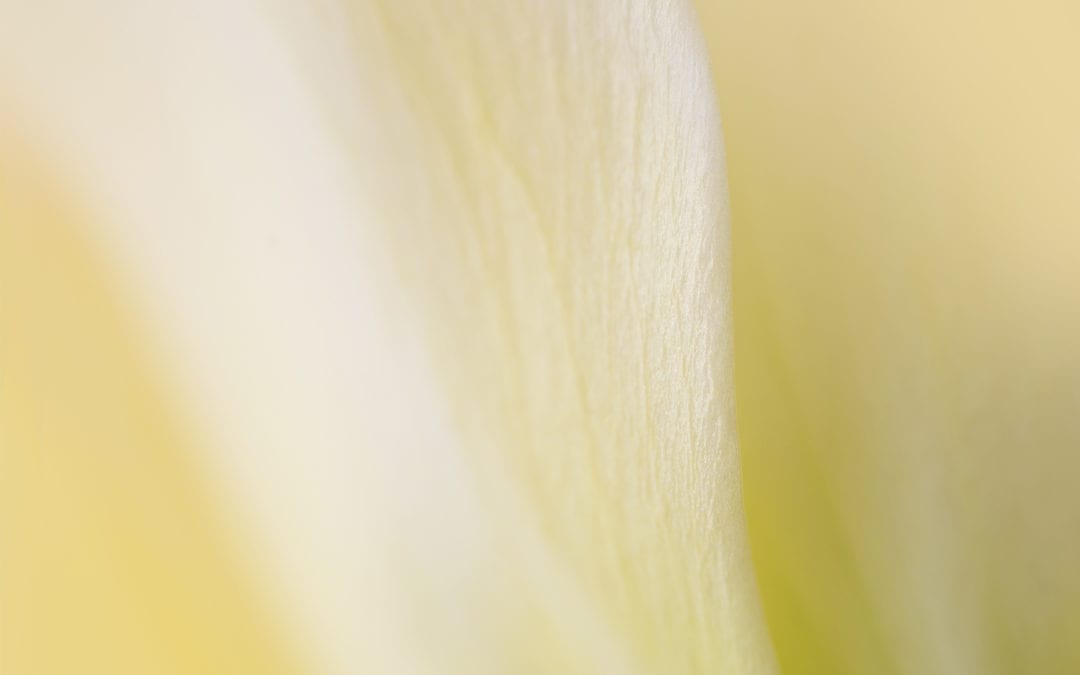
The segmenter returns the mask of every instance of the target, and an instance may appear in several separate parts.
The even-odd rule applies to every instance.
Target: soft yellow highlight
[[[0,140],[0,618],[0,671],[6,675],[119,675],[215,673],[281,674],[302,672],[290,656],[287,636],[278,633],[250,589],[253,571],[237,564],[237,540],[230,540],[199,475],[193,470],[188,439],[143,363],[139,338],[116,301],[111,279],[82,235],[89,222],[63,185],[46,175],[20,144]]]

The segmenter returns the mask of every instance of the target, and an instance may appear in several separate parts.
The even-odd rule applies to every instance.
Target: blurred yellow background
[[[732,207],[738,423],[751,542],[764,605],[784,673],[1080,673],[1080,457],[1080,88],[1080,7],[1069,2],[699,0],[698,7],[710,46],[725,134]]]

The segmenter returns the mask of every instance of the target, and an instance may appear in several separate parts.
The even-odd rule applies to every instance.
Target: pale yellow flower
[[[773,664],[745,544],[733,421],[726,200],[717,111],[698,20],[687,3],[575,3],[313,2],[10,2],[0,12],[4,107],[3,277],[5,513],[5,669],[15,673],[587,673],[772,672]]]
[[[0,675],[258,673],[947,674],[1080,672],[1080,460],[1077,233],[1080,210],[1076,11],[1064,3],[735,0],[476,0],[186,0],[0,0]]]

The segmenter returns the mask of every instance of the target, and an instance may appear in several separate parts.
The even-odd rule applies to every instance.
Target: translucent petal
[[[248,542],[246,572],[268,589],[275,615],[325,672],[508,673],[771,672],[745,540],[733,422],[725,187],[717,119],[704,49],[692,11],[681,3],[474,2],[369,2],[115,1],[91,8],[63,2],[6,3],[0,11],[0,86],[26,136],[72,183],[94,212],[84,233],[114,270],[122,302],[194,446],[220,515]]]

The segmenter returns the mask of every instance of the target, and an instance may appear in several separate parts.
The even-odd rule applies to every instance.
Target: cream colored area
[[[726,191],[713,90],[695,16],[684,3],[470,2],[309,2],[114,0],[102,3],[9,0],[0,6],[0,88],[34,143],[70,176],[100,217],[80,225],[119,279],[117,301],[146,335],[145,343],[202,452],[188,458],[204,470],[225,519],[249,523],[260,571],[282,623],[327,673],[768,673],[774,670],[746,549],[733,422]],[[116,635],[102,633],[102,649],[134,650]]]
[[[1080,90],[1074,85],[1080,56],[1080,12],[1074,2],[1025,2],[699,0],[699,9],[710,43],[728,147],[732,200],[738,418],[751,542],[768,620],[785,673],[1051,674],[1080,672],[1080,414],[1080,228]]]
[[[0,673],[7,675],[117,675],[223,673],[270,675],[301,672],[289,642],[251,585],[259,570],[244,566],[243,547],[228,536],[200,477],[192,467],[191,443],[141,359],[139,339],[115,303],[113,282],[81,235],[91,221],[72,201],[70,192],[9,136],[0,138]]]

